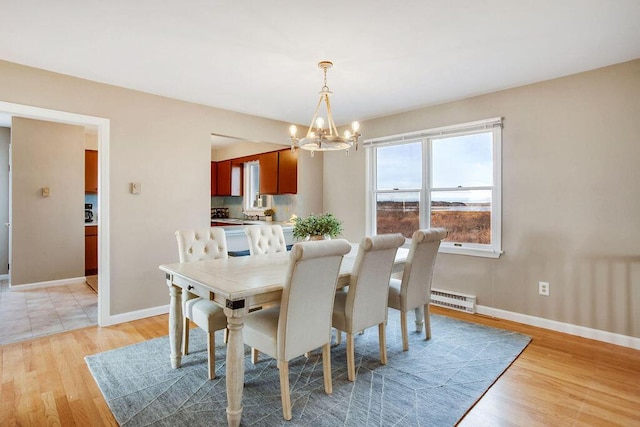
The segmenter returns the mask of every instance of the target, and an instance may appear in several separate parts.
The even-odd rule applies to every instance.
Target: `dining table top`
[[[261,293],[267,293],[282,290],[290,258],[290,251],[254,256],[231,257],[209,260],[161,265],[159,268],[166,273],[172,275],[174,279],[181,278],[204,287],[218,296],[227,300],[236,300],[249,297]],[[358,244],[351,244],[351,251],[343,257],[338,278],[338,287],[347,286],[357,256]],[[399,248],[396,255],[394,271],[401,271],[408,254],[408,248]]]

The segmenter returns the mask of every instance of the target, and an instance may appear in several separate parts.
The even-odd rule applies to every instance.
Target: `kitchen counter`
[[[212,226],[217,226],[224,229],[227,240],[227,248],[229,252],[243,251],[248,250],[248,243],[244,228],[245,225],[257,225],[278,224],[282,226],[287,246],[296,242],[293,236],[293,223],[275,221],[245,220],[230,218],[217,218],[215,219],[211,219]],[[223,226],[213,225],[214,223],[219,224],[229,224]]]
[[[97,221],[93,221],[95,222],[86,222],[84,223],[85,227],[88,226],[97,226],[99,225]]]

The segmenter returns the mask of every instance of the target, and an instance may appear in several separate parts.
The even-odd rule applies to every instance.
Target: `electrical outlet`
[[[549,296],[550,294],[550,284],[547,282],[539,282],[539,295],[545,296]]]

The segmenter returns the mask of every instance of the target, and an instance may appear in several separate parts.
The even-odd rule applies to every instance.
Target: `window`
[[[260,168],[259,161],[253,161],[244,163],[244,198],[243,202],[244,212],[248,215],[261,215],[264,210],[271,207],[271,196],[266,195],[262,195],[259,193],[260,187]]]
[[[450,232],[441,246],[442,252],[493,257],[498,257],[501,252],[501,140],[502,120],[498,118],[488,120],[365,141],[368,152],[368,190],[367,229],[370,234],[399,232],[409,239],[417,229],[432,227],[444,227]]]

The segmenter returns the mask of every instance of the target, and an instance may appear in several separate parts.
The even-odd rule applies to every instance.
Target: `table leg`
[[[416,332],[421,332],[423,328],[424,322],[424,315],[422,306],[421,306],[414,309],[415,317]]]
[[[240,423],[242,412],[242,399],[244,380],[244,347],[242,330],[244,325],[242,317],[228,317],[228,327],[229,333],[226,357],[226,385],[228,406],[226,410],[228,423],[229,427],[237,427]]]
[[[171,354],[171,365],[173,369],[181,367],[182,347],[183,324],[182,301],[181,302],[182,289],[178,286],[172,285],[168,278],[170,295],[169,320],[169,335]]]

